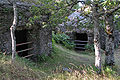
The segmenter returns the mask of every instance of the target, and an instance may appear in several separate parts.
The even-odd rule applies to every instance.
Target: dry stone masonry
[[[47,23],[48,23],[48,21],[49,15],[46,14],[42,16],[40,21],[36,21],[34,24],[34,25],[29,26],[25,25],[29,22],[29,18],[33,16],[31,12],[30,11],[31,6],[32,4],[17,3],[18,5],[17,4],[18,10],[18,15],[19,15],[18,19],[18,23],[16,31],[16,38],[17,44],[28,42],[33,42],[30,44],[28,44],[26,48],[34,48],[32,49],[25,54],[41,54],[43,53],[47,55],[51,53],[52,45],[52,28],[50,26],[48,27],[43,28],[41,22],[43,22],[43,21]],[[11,24],[12,26],[13,16],[13,12],[12,5],[8,3],[3,1],[4,2],[0,1],[0,52],[12,53],[11,52],[11,44],[10,29]],[[20,50],[19,48],[18,50]],[[23,55],[24,57],[24,54]]]

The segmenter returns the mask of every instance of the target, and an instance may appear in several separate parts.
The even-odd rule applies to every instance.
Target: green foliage
[[[52,52],[55,53],[56,53],[55,49],[56,51],[55,44],[56,42],[52,36]]]
[[[92,45],[88,44],[84,47],[89,51],[92,51],[93,53],[94,49],[94,44],[90,44]]]
[[[52,55],[53,57],[52,59],[43,55],[44,56],[42,60],[42,61],[39,62],[39,58],[37,62],[34,62],[28,59],[19,57],[17,55],[16,59],[15,64],[11,64],[10,61],[11,61],[11,57],[7,55],[4,55],[0,54],[0,79],[9,80],[74,80],[72,79],[79,80],[120,80],[120,76],[115,72],[118,71],[119,71],[119,65],[118,67],[113,67],[113,69],[110,68],[110,67],[102,69],[102,73],[98,75],[96,72],[96,67],[94,65],[92,66],[87,64],[92,64],[94,63],[94,56],[84,55],[80,54],[64,48],[62,48],[62,46],[56,44],[55,48],[56,54],[53,53]],[[117,68],[117,70],[113,70],[116,69]],[[37,57],[40,58],[42,57]],[[46,59],[47,58],[49,59]]]
[[[43,52],[40,56],[39,54],[34,57],[38,60],[35,61],[38,63],[42,63],[46,62],[51,59],[52,59],[51,56],[47,55],[44,53]]]
[[[106,67],[105,70],[106,73],[109,74],[114,74],[115,73],[110,67]]]
[[[3,8],[1,12],[3,12],[5,14],[10,14],[11,11],[12,13],[13,9],[11,8]]]
[[[71,68],[69,69],[68,67],[68,71],[69,70],[72,72],[64,71],[62,70],[64,69],[58,69],[61,71],[56,74],[48,78],[50,80],[74,80],[72,79],[79,80],[119,80],[120,78],[117,74],[112,75],[114,74],[109,73],[109,76],[107,73],[103,73],[106,71],[102,71],[102,73],[98,75],[95,70],[94,68],[96,67],[89,65],[91,66],[83,65],[80,66],[79,67],[77,66],[73,66],[72,70]]]
[[[54,34],[54,32],[52,33],[53,41],[54,42],[61,44],[67,48],[72,49],[74,46],[75,45],[74,42],[69,40],[71,38],[69,36],[63,33],[58,33]]]
[[[9,62],[11,61],[11,57],[7,55],[4,55],[0,54],[0,79],[11,80],[28,80],[37,78],[39,77],[35,74],[37,73],[34,73],[28,66],[24,65],[28,63],[21,63],[24,62],[29,62],[27,61],[24,59],[25,60],[18,58],[20,57],[16,57],[16,61],[14,61],[14,63]],[[32,64],[31,62],[30,64]]]
[[[119,29],[120,31],[120,15],[116,15],[114,18],[116,26],[115,24],[115,27],[118,31]]]
[[[41,6],[40,7],[32,6],[30,12],[31,12],[33,16],[29,18],[29,25],[33,25],[35,21],[43,21],[44,23],[41,24],[45,27],[49,27],[50,26],[55,27],[59,24],[67,20],[66,19],[65,16],[71,11],[68,11],[68,9],[66,7],[65,1],[61,1],[49,0],[40,0],[38,1],[34,4],[39,4],[37,5],[41,4]],[[46,15],[50,18],[46,18],[49,20],[46,22],[45,22],[41,19],[43,19],[43,15],[44,17]],[[50,22],[51,25],[49,25]]]
[[[113,67],[112,69],[110,66],[105,66],[107,67],[103,67],[103,71],[105,75],[106,73],[106,76],[110,77],[111,75],[115,76],[113,75],[118,75],[116,71],[117,71],[117,68]]]
[[[101,3],[102,5],[102,6],[108,9],[114,8],[115,6],[119,4],[118,1],[105,0]]]

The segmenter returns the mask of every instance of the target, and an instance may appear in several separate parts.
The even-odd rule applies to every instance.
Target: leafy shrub
[[[92,45],[88,44],[85,46],[86,50],[93,51],[94,51],[94,46],[95,45],[91,44]]]
[[[106,67],[104,70],[107,75],[111,75],[112,73],[112,75],[116,73],[116,72],[109,67]]]
[[[74,46],[74,42],[69,40],[71,38],[69,36],[63,33],[56,33],[55,35],[53,31],[52,36],[53,37],[52,41],[57,43],[61,44],[67,48],[72,49]]]

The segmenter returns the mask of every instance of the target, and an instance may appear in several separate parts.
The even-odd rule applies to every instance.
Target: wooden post
[[[14,0],[13,3],[14,16],[14,18],[12,26],[10,28],[11,34],[12,46],[12,61],[14,61],[16,53],[16,44],[15,31],[17,24],[17,10],[16,1]]]

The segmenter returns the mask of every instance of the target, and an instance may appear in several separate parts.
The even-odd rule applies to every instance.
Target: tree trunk
[[[93,9],[93,13],[94,27],[94,41],[95,55],[95,65],[98,70],[97,72],[100,73],[101,71],[101,54],[100,47],[101,49],[100,42],[100,38],[99,25],[99,17],[97,13],[98,13],[97,10],[97,5],[94,5]]]
[[[12,26],[10,27],[11,33],[12,45],[12,61],[14,61],[16,53],[16,44],[15,31],[17,23],[17,12],[16,1],[14,0],[13,3],[14,16],[14,18]]]
[[[106,30],[106,35],[107,33],[106,40],[106,53],[105,56],[106,54],[105,59],[105,65],[108,66],[113,66],[115,62],[114,61],[114,25],[113,24],[114,18],[112,14],[108,14],[105,16],[106,24],[106,28],[105,26]]]

